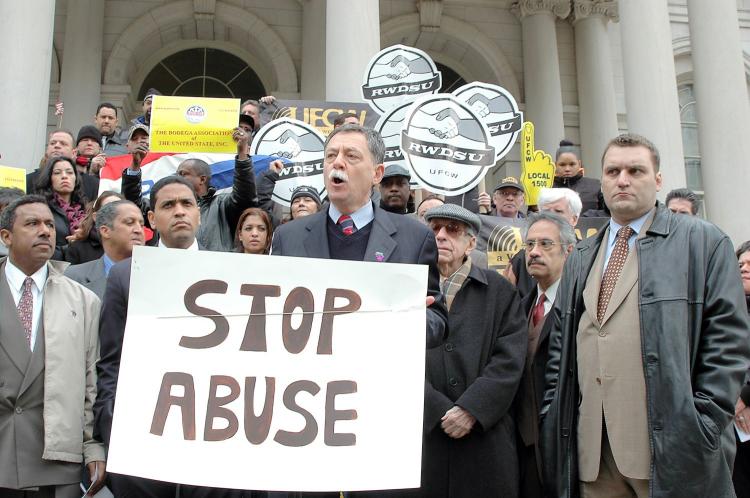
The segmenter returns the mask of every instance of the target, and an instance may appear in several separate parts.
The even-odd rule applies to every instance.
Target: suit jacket
[[[95,365],[98,355],[98,340],[99,301],[92,293],[63,276],[58,264],[48,263],[48,277],[44,287],[44,300],[34,351],[29,348],[5,275],[5,258],[0,261],[0,387],[0,488],[15,488],[76,483],[80,476],[80,462],[104,461],[104,448],[92,436],[93,421],[92,406],[96,393]]]
[[[79,283],[93,292],[102,300],[105,291],[107,278],[103,257],[92,261],[76,265],[69,266],[65,271],[66,276]]]
[[[425,226],[407,216],[392,214],[374,204],[374,219],[363,261],[420,264],[429,265],[428,286],[428,295],[435,297],[435,303],[427,309],[427,347],[434,347],[442,343],[444,337],[447,333],[447,313],[439,286],[439,274],[437,266],[437,248],[433,233]],[[276,255],[330,259],[327,231],[328,210],[324,209],[315,214],[295,220],[279,227],[273,236],[271,254]]]

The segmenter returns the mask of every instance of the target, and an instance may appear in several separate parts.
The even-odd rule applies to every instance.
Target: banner
[[[333,129],[333,122],[340,115],[346,113],[352,113],[356,115],[360,124],[366,127],[373,128],[378,118],[378,114],[367,103],[357,102],[335,102],[300,100],[278,100],[273,104],[267,105],[261,103],[260,121],[262,126],[276,119],[283,118],[289,118],[304,122],[315,128],[322,134],[327,136]]]
[[[252,154],[271,156],[285,161],[285,165],[276,182],[272,197],[275,202],[288,207],[291,203],[291,195],[295,188],[301,185],[305,185],[315,188],[322,199],[328,195],[325,188],[323,172],[323,153],[325,138],[313,127],[303,122],[287,118],[280,118],[264,126],[256,133],[250,148]]]
[[[0,187],[14,187],[26,192],[26,175],[27,173],[25,169],[5,166],[0,166]]]
[[[240,100],[236,99],[204,98],[197,97],[154,96],[152,106],[150,132],[150,152],[198,152],[231,153],[236,150],[236,145],[232,139],[232,130],[238,126]]]
[[[191,485],[260,490],[335,491],[420,487],[425,347],[427,266],[309,259],[136,247],[133,254],[130,295],[107,466],[111,472]]]

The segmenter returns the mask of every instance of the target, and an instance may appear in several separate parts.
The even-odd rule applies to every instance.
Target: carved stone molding
[[[516,0],[511,7],[511,11],[520,19],[532,15],[545,12],[550,12],[563,19],[567,18],[571,12],[571,4],[570,0]]]
[[[443,0],[419,0],[417,6],[420,16],[420,30],[426,32],[434,32],[439,31],[441,24],[443,5]]]
[[[615,0],[573,0],[573,14],[572,19],[573,23],[586,18],[596,16],[602,17],[606,20],[610,20],[614,22],[619,22],[619,17],[618,2]]]
[[[193,0],[194,17],[196,24],[196,35],[198,39],[205,40],[212,40],[215,38],[214,33],[214,22],[216,7],[216,0]]]

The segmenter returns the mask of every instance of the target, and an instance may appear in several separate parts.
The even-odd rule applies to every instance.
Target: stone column
[[[63,119],[63,126],[75,135],[81,126],[92,123],[96,108],[100,101],[102,73],[102,55],[104,16],[104,2],[100,0],[77,0],[67,2],[66,26],[61,71],[61,83],[60,100],[64,103],[65,111]]]
[[[685,187],[686,181],[675,68],[667,0],[628,0],[619,2],[619,10],[628,128],[630,132],[641,134],[653,142],[660,151],[663,186],[658,198],[663,199],[671,189]]]
[[[362,79],[367,63],[380,49],[379,1],[358,1],[354,7],[352,0],[326,0],[325,45],[326,49],[325,66],[325,96],[328,101],[347,101],[358,102],[362,100],[361,93]]]
[[[4,117],[0,121],[0,164],[25,168],[30,171],[36,168],[45,150],[49,105],[50,75],[52,59],[55,5],[55,0],[41,0],[33,2],[0,2],[0,67],[4,73],[0,80],[0,108]]]
[[[566,0],[517,0],[512,7],[512,11],[521,19],[522,31],[524,83],[525,120],[534,122],[535,128],[535,143],[538,148],[554,155],[560,141],[564,136],[563,109],[556,29],[556,17],[565,18],[570,14],[570,2]]]
[[[693,66],[694,84],[697,112],[702,175],[705,196],[706,212],[709,219],[727,233],[736,245],[750,238],[746,217],[741,214],[750,212],[750,198],[746,192],[750,182],[750,171],[747,162],[750,157],[750,112],[736,2],[732,0],[714,0],[710,2],[688,0],[688,9]]]
[[[617,20],[617,2],[610,0],[575,0],[573,22],[575,33],[576,62],[579,106],[579,114],[582,160],[588,176],[601,178],[601,156],[608,141],[618,134],[618,126],[616,101],[607,24],[611,20]]]
[[[325,100],[326,88],[325,76],[326,72],[326,38],[320,35],[326,32],[326,0],[303,0],[302,52],[301,71],[301,99],[306,100]]]

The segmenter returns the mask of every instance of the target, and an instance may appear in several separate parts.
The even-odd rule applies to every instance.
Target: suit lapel
[[[389,218],[385,211],[376,206],[374,208],[374,218],[372,227],[364,257],[364,261],[380,262],[384,261],[388,261],[397,244],[393,237],[397,230],[395,226]]]
[[[19,397],[30,387],[39,375],[43,372],[45,363],[45,356],[46,346],[44,322],[44,312],[41,313],[34,350],[31,354],[31,359],[28,364],[19,392]],[[47,298],[45,295],[45,303]]]
[[[7,280],[5,276],[5,267],[4,263],[0,267],[0,314],[3,318],[0,327],[0,346],[20,373],[24,373],[28,366],[31,356],[31,350],[28,345],[24,335],[24,330],[18,315]]]
[[[304,241],[304,245],[307,257],[330,259],[330,252],[328,243],[327,228],[328,209],[324,209],[311,216],[310,222],[306,227],[307,233]]]
[[[606,246],[608,239],[609,227],[605,231],[601,244],[599,245],[593,265],[591,269],[583,291],[583,297],[586,310],[592,322],[598,325],[597,315],[598,299],[603,273],[603,265],[606,252]]]

